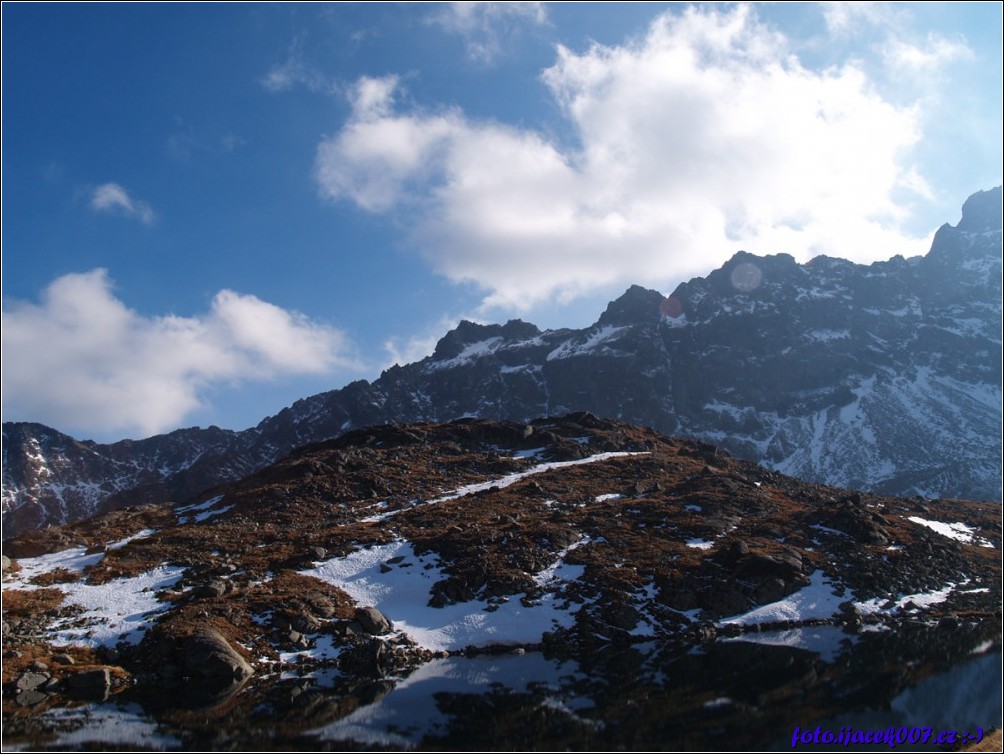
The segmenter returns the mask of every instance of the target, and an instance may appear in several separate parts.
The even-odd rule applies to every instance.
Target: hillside
[[[289,458],[186,504],[137,506],[70,526],[31,532],[5,544],[4,613],[5,742],[123,741],[92,722],[107,713],[131,731],[143,720],[158,748],[317,747],[319,743],[434,748],[479,740],[486,726],[495,732],[492,748],[582,748],[623,745],[751,746],[852,707],[879,708],[924,679],[1000,646],[1001,512],[999,504],[895,498],[812,485],[731,457],[716,447],[581,413],[524,423],[471,420],[368,428],[300,449]],[[377,712],[429,678],[456,678],[480,655],[509,670],[535,663],[534,673],[552,673],[546,694],[482,696],[489,688],[435,698],[442,731],[418,720],[409,734],[400,709],[383,723]],[[80,701],[101,702],[81,718]]]

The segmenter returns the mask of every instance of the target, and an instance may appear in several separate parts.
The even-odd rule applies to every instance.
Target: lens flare
[[[759,287],[762,281],[763,276],[761,270],[754,264],[750,262],[745,262],[736,266],[730,273],[730,278],[732,286],[739,292],[749,292]]]
[[[671,295],[660,302],[659,309],[662,316],[675,319],[683,313],[683,302],[675,296]]]

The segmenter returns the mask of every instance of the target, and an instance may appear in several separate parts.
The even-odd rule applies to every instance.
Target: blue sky
[[[421,358],[461,317],[490,323],[519,317],[544,327],[585,326],[632,282],[670,292],[678,283],[716,268],[740,248],[761,254],[788,252],[803,262],[820,253],[866,262],[925,252],[937,225],[955,221],[968,194],[1002,183],[1001,3],[563,4],[3,4],[2,282],[3,302],[3,419],[40,421],[79,437],[109,441],[196,425],[244,428],[300,398]]]

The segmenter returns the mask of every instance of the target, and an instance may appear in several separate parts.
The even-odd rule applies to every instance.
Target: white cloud
[[[894,17],[895,9],[889,3],[881,2],[870,2],[863,0],[850,0],[839,2],[821,2],[819,5],[822,11],[827,28],[831,33],[842,34],[851,33],[863,25],[878,25],[887,23]]]
[[[930,33],[922,44],[914,44],[898,39],[891,39],[884,45],[882,50],[885,61],[892,69],[916,74],[927,75],[954,61],[972,59],[975,55],[963,39],[951,40],[935,33]]]
[[[432,112],[394,107],[395,79],[359,84],[380,92],[380,97],[354,96],[356,110],[340,131],[318,145],[316,175],[322,196],[403,218],[433,269],[455,281],[473,281],[489,293],[483,305],[523,309],[552,298],[567,300],[612,284],[642,283],[659,287],[708,270],[742,248],[758,253],[788,252],[804,260],[823,253],[864,261],[922,252],[926,243],[899,230],[907,211],[892,198],[925,186],[923,178],[906,157],[920,136],[918,108],[891,105],[877,93],[864,72],[852,63],[818,72],[803,67],[777,31],[765,27],[745,5],[725,12],[704,6],[656,18],[643,38],[619,47],[595,45],[581,54],[559,46],[556,62],[541,78],[559,105],[577,144],[569,148],[537,131],[470,119],[456,110]]]
[[[479,321],[475,315],[467,315],[460,317],[453,317],[445,314],[432,325],[424,328],[424,332],[406,337],[394,336],[385,340],[383,346],[388,357],[382,367],[384,370],[395,365],[404,365],[417,362],[434,353],[437,344],[444,334],[455,328],[463,318],[472,321]]]
[[[106,271],[99,269],[86,273],[66,275],[55,280],[45,291],[40,305],[16,301],[2,312],[3,400],[5,412],[63,428],[76,427],[107,431],[139,431],[146,435],[176,427],[185,416],[204,405],[203,392],[213,386],[251,380],[270,380],[284,375],[329,373],[338,368],[353,366],[349,343],[342,333],[249,295],[223,290],[214,297],[209,312],[198,316],[144,316],[130,309],[114,296]]]
[[[90,206],[94,210],[100,212],[115,212],[136,218],[145,224],[150,224],[156,219],[156,215],[148,203],[132,198],[123,186],[113,182],[109,182],[96,187],[91,192]]]
[[[548,21],[545,6],[539,2],[453,2],[440,6],[436,12],[428,16],[428,21],[451,33],[461,36],[464,40],[467,54],[470,59],[490,64],[501,54],[504,40],[510,38],[525,25],[542,25]]]
[[[383,344],[388,357],[384,369],[397,365],[402,366],[419,361],[433,354],[436,346],[444,331],[437,335],[419,336],[403,339],[396,337],[388,338]]]

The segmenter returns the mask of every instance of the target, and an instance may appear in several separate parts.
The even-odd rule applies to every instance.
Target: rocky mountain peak
[[[943,275],[945,265],[954,268],[960,267],[967,272],[993,272],[986,265],[995,261],[999,266],[1001,257],[1002,203],[1002,187],[997,187],[991,190],[981,191],[969,197],[963,206],[962,217],[957,225],[943,224],[935,234],[930,252],[925,259],[926,263],[940,269]],[[998,290],[1000,276],[998,271]]]
[[[532,338],[541,333],[536,326],[518,319],[508,320],[505,325],[491,324],[485,325],[463,320],[437,343],[433,356],[435,360],[447,360],[457,357],[469,346],[496,338],[500,338],[505,341],[517,341]]]
[[[991,189],[977,192],[969,197],[962,206],[962,217],[957,226],[958,230],[978,233],[988,231],[1000,230],[1002,226],[1002,186]]]
[[[659,321],[661,314],[659,309],[665,297],[659,292],[636,285],[632,285],[627,291],[614,301],[610,302],[596,324],[602,326],[621,326],[647,323]]]

